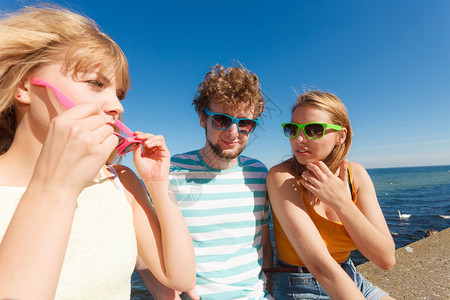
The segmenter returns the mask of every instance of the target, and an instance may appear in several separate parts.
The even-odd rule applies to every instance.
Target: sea
[[[374,184],[379,203],[395,243],[397,249],[424,238],[427,230],[440,231],[450,227],[450,164],[441,166],[432,166],[370,169],[367,170]],[[131,300],[150,299],[150,295],[137,275],[133,273]],[[355,264],[358,265],[368,260],[357,251],[353,251],[351,257]],[[406,219],[399,218],[399,213],[411,215]]]

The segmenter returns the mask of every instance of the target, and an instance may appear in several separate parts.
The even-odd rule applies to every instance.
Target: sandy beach
[[[357,266],[357,270],[364,276],[373,283],[389,293],[393,297],[397,299],[450,299],[450,227],[435,234],[396,250],[396,257],[397,261],[394,267],[388,271],[384,271],[370,262]]]

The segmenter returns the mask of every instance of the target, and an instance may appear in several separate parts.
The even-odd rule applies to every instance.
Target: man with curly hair
[[[267,167],[258,160],[241,155],[252,133],[259,123],[259,117],[263,111],[265,104],[258,77],[242,66],[225,68],[218,64],[210,69],[199,86],[193,103],[200,119],[200,124],[205,130],[206,141],[203,148],[182,154],[174,155],[171,160],[170,182],[191,234],[195,250],[197,279],[195,289],[186,293],[193,299],[237,299],[273,299],[266,290],[266,278],[261,268],[272,266],[273,250],[269,235],[269,212],[266,185]],[[180,293],[156,286],[148,286],[156,299],[178,298]],[[180,298],[188,299],[185,292]]]

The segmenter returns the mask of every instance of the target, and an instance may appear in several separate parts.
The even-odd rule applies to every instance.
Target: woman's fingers
[[[108,144],[109,142],[112,143],[113,148],[117,147],[119,140],[119,139],[114,133],[114,129],[111,125],[107,124],[103,124],[101,125],[95,129],[91,130],[93,138],[95,143],[102,144],[106,143]]]
[[[302,179],[300,181],[303,186],[308,190],[314,194],[316,194],[317,188],[316,190],[316,186],[318,182],[317,178],[310,172],[308,171],[304,171],[301,175]]]
[[[308,169],[310,171],[315,175],[317,179],[321,180],[325,180],[327,177],[335,175],[329,170],[329,169],[324,162],[320,161],[313,163],[308,163],[306,166]]]
[[[323,162],[315,162],[317,163],[307,165],[307,171],[303,172],[301,182],[304,187],[311,192],[322,201],[330,205],[338,205],[338,201],[335,199],[344,199],[344,201],[351,200],[351,194],[347,183],[348,181],[346,164],[347,166],[347,161],[343,161],[340,165],[339,173],[335,175],[331,171]]]
[[[100,113],[99,108],[93,103],[83,103],[66,111],[56,118],[62,118],[68,122],[73,121],[72,126],[74,129],[72,129],[91,136],[90,130],[92,132],[92,136],[94,136],[94,142],[102,143],[105,139],[114,134],[113,120],[108,118]]]
[[[114,134],[114,128],[109,124],[107,124],[104,116],[96,115],[89,116],[81,120],[74,120],[64,119],[55,121],[55,138],[59,138],[63,140],[67,140],[65,143],[69,145],[73,143],[77,143],[81,146],[87,147],[87,151],[96,147],[100,147],[108,139],[107,145],[111,144],[112,146],[107,147],[109,155],[118,144],[118,139]],[[63,132],[57,133],[58,129],[59,129]],[[113,148],[110,151],[109,148]]]
[[[348,182],[347,166],[348,160],[345,160],[341,163],[339,173],[339,177],[341,180],[347,184]]]
[[[106,136],[105,134],[106,138],[104,138],[100,145],[100,152],[103,153],[107,154],[109,158],[109,156],[112,152],[118,145],[118,141],[119,141],[117,136],[111,134],[107,135]]]
[[[136,138],[142,141],[143,153],[150,153],[157,150],[165,152],[169,153],[167,148],[166,145],[164,137],[161,135],[156,135],[145,133],[140,132],[136,131],[135,134]]]
[[[139,174],[144,181],[149,180],[155,181],[162,180],[167,180],[170,164],[170,153],[166,146],[165,141],[163,136],[139,132],[135,132],[134,134],[136,138],[142,141],[141,147],[135,150],[133,159],[137,170]]]
[[[307,177],[302,176],[302,179],[300,179],[301,184],[308,190],[314,193],[315,189],[314,185],[307,179]]]
[[[329,181],[333,179],[335,176],[329,169],[323,161],[319,161],[314,163],[308,163],[306,166],[308,170],[302,173],[303,182],[301,181],[305,188],[306,188],[315,194],[322,188],[327,185]]]
[[[54,178],[64,186],[68,185],[75,186],[81,189],[88,181],[93,179],[101,167],[106,161],[118,143],[118,139],[113,133],[113,128],[107,121],[107,117],[99,114],[97,107],[91,103],[84,103],[73,108],[61,114],[53,119],[50,124],[49,128],[37,166],[38,172],[48,178]]]

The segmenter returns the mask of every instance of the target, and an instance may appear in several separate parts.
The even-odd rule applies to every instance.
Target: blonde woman
[[[360,164],[345,160],[351,145],[352,132],[345,106],[339,98],[329,93],[311,91],[299,96],[292,112],[291,122],[282,124],[284,135],[289,139],[293,153],[292,158],[272,168],[268,173],[267,182],[269,197],[274,214],[274,234],[277,253],[278,272],[274,274],[274,296],[279,299],[391,299],[386,292],[374,286],[357,272],[349,257],[351,250],[358,249],[367,258],[385,270],[395,264],[395,246],[377,200],[372,181],[366,171]]]
[[[168,180],[170,156],[163,137],[140,132],[126,133],[129,137],[115,133],[116,127],[127,130],[119,118],[124,109],[120,101],[125,97],[129,84],[127,59],[115,42],[102,32],[92,20],[61,8],[31,7],[10,15],[0,21],[0,259],[0,299],[130,299],[130,280],[138,253],[152,272],[161,282],[178,290],[189,290],[195,286],[195,266],[192,242],[180,211],[171,192]],[[135,167],[153,200],[154,208],[150,203],[144,188],[135,174],[124,166],[109,164],[117,153],[110,155],[119,146],[120,155],[133,149]]]

